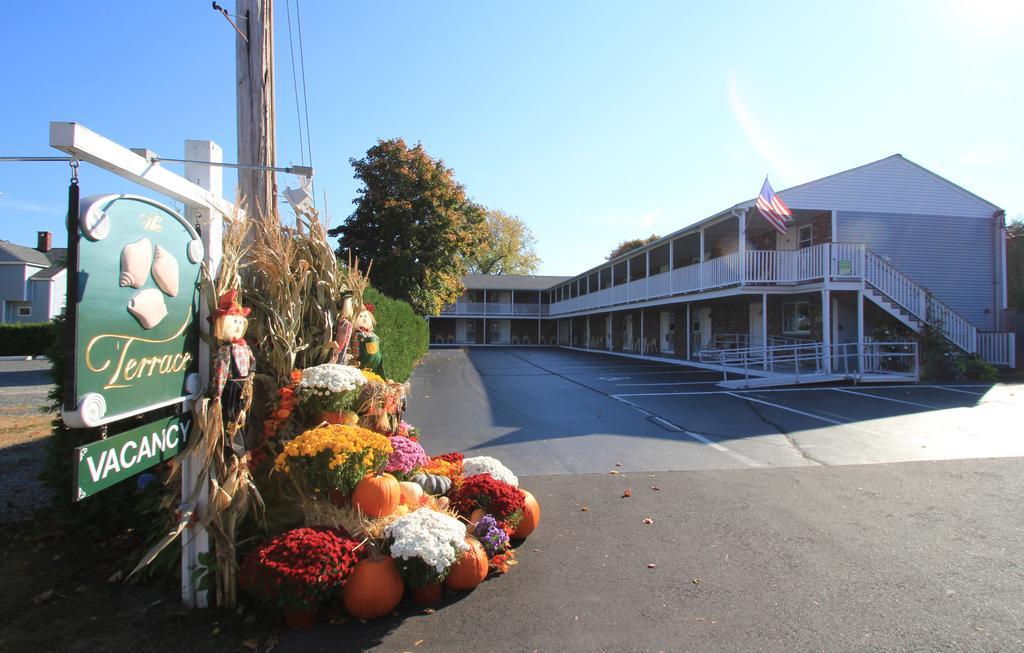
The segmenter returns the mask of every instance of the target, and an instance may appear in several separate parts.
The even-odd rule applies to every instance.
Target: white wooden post
[[[823,338],[824,360],[824,369],[825,373],[831,373],[832,356],[831,343],[831,303],[830,290],[826,288],[821,291],[822,303],[822,320]]]
[[[644,315],[645,311],[642,307],[640,310],[640,336],[639,340],[640,344],[640,354],[645,354],[645,338],[644,319]],[[634,343],[637,339],[634,336]]]
[[[691,354],[692,327],[691,316],[691,302],[686,302],[686,324],[685,328],[686,354],[686,360],[691,360]]]
[[[699,288],[702,292],[704,288],[704,267],[705,255],[704,251],[705,247],[705,236],[704,231],[702,228],[699,233],[699,255],[698,280]]]
[[[765,357],[767,357],[768,336],[767,333],[767,293],[762,292],[762,314],[761,318],[762,338],[762,346],[765,353]]]
[[[650,264],[650,251],[649,249],[645,251],[645,270],[644,299],[650,298],[649,285],[649,280],[651,275]]]
[[[669,283],[669,294],[670,296],[674,294],[674,285],[673,281],[674,277],[674,240],[670,240],[669,245],[668,263]]]
[[[862,376],[864,372],[864,303],[863,290],[857,290],[857,345],[858,367],[858,375]]]
[[[746,236],[745,232],[746,222],[746,210],[737,214],[738,224],[738,250],[740,262],[740,275],[739,282],[741,286],[745,284],[746,278]]]
[[[204,529],[188,529],[183,533],[181,563],[181,584],[183,601],[187,606],[203,608],[208,606],[207,591],[196,591],[191,575],[199,565],[199,556],[210,551],[209,535]],[[198,227],[204,247],[204,262],[214,279],[219,271],[222,255],[223,220],[221,215],[204,206],[188,203],[186,207],[187,219]],[[200,519],[207,513],[208,487],[200,487],[198,496],[192,497],[192,491],[200,474],[200,455],[194,451],[182,461],[182,503],[188,504],[195,500],[195,515]],[[223,190],[223,176],[221,167],[190,163],[185,165],[185,178],[210,192],[214,197],[221,197]],[[222,163],[223,155],[221,148],[211,141],[186,140],[184,159]],[[208,388],[210,379],[210,347],[202,337],[199,344],[198,367],[202,389]],[[208,297],[200,296],[199,328],[204,332],[208,332]]]

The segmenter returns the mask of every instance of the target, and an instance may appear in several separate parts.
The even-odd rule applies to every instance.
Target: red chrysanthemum
[[[291,530],[273,538],[248,554],[240,568],[238,578],[241,587],[267,603],[284,608],[300,608],[314,605],[342,585],[359,559],[356,549],[358,542],[345,536],[344,531],[325,527],[308,527]]]
[[[476,508],[482,509],[504,525],[513,528],[518,524],[522,517],[525,505],[525,496],[518,488],[494,478],[488,474],[479,474],[463,480],[451,495],[451,506],[461,514],[468,517]]]

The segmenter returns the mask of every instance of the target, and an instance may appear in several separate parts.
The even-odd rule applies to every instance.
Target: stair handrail
[[[972,323],[915,281],[869,249],[865,247],[864,281],[922,322],[935,328],[946,338],[968,353],[975,353],[977,349],[977,329]]]

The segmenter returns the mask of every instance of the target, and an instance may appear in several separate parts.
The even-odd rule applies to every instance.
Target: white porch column
[[[740,277],[739,281],[741,286],[745,285],[746,277],[746,225],[746,210],[737,214],[738,222],[738,250],[740,262]]]
[[[511,291],[511,315],[515,315],[515,292],[513,288]]]
[[[486,314],[488,306],[487,305],[487,290],[484,288],[482,297],[483,301],[482,309],[481,313]],[[486,321],[485,324],[486,327]],[[486,336],[485,339],[486,341]]]
[[[685,332],[686,354],[686,360],[690,360],[691,358],[692,323],[691,314],[691,302],[686,302],[686,319]]]
[[[650,264],[650,250],[648,249],[645,253],[645,283],[644,298],[646,299],[650,297],[649,286],[649,279],[651,275]]]
[[[863,289],[857,291],[857,346],[858,368],[858,373],[863,376],[864,368],[864,304]]]
[[[832,358],[831,341],[831,303],[830,290],[826,288],[821,291],[822,303],[823,354],[823,365],[825,373],[831,373]]]
[[[705,246],[705,234],[702,228],[699,233],[699,245],[700,249],[699,253],[698,282],[699,288],[702,292],[704,288],[704,276]]]
[[[644,315],[645,311],[641,307],[640,312],[640,336],[639,340],[640,344],[640,354],[645,354],[645,347],[646,343],[645,340],[644,319]],[[637,339],[634,334],[634,343]]]
[[[182,597],[186,606],[204,608],[208,606],[208,592],[196,590],[192,577],[193,571],[200,566],[199,556],[210,551],[209,535],[206,530],[196,527],[187,529],[182,535],[181,576]],[[204,248],[204,263],[215,278],[219,271],[222,255],[223,223],[222,215],[199,205],[187,204],[187,219],[198,226]],[[201,519],[207,514],[208,488],[204,485],[195,498],[191,495],[200,471],[200,456],[196,451],[183,459],[181,481],[183,505],[195,502],[195,514]],[[190,163],[185,165],[184,175],[188,180],[209,191],[210,195],[219,198],[223,195],[223,167]],[[185,159],[222,163],[223,155],[221,148],[211,141],[187,140],[185,144]],[[204,338],[199,338],[198,369],[202,389],[210,386],[210,347]],[[209,333],[208,304],[205,298],[200,299],[199,328],[204,332]]]
[[[668,263],[669,283],[669,295],[674,294],[674,286],[673,282],[674,274],[673,275],[674,267],[674,240],[670,240],[669,245]]]
[[[766,348],[768,343],[767,326],[767,293],[763,292],[762,297],[762,346]]]

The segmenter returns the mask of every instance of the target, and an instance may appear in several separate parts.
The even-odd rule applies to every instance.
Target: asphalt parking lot
[[[686,366],[550,348],[479,348],[432,350],[415,372],[408,420],[423,430],[430,452],[456,450],[497,457],[525,475],[603,472],[620,462],[624,471],[659,471],[854,464],[1024,456],[1024,440],[1011,425],[1024,414],[1024,384],[851,384],[731,391],[716,387],[722,373]]]

